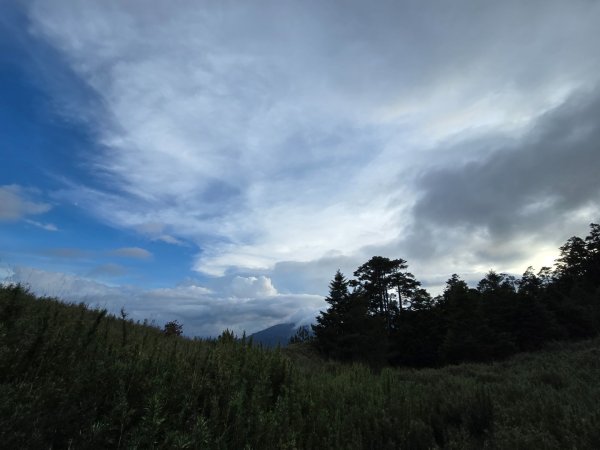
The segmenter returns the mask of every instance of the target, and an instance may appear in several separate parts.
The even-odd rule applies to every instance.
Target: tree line
[[[385,364],[417,366],[435,366],[466,361],[486,361],[503,358],[520,351],[537,350],[547,341],[588,338],[600,332],[600,225],[593,223],[586,238],[572,237],[560,249],[560,255],[553,268],[543,267],[537,274],[531,266],[520,278],[491,270],[473,289],[455,273],[447,282],[442,294],[432,298],[411,273],[405,260],[375,256],[355,270],[353,279],[348,279],[338,270],[330,284],[327,310],[321,312],[312,328],[314,333],[312,341],[321,353],[330,358],[349,361],[362,361],[377,365]]]

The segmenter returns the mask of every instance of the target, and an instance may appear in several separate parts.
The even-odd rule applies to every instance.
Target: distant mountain
[[[251,335],[253,342],[262,344],[263,346],[270,347],[276,347],[278,344],[283,347],[287,345],[291,337],[295,335],[298,329],[294,323],[281,323],[255,333]]]

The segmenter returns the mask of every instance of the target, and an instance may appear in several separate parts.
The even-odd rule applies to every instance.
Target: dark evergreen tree
[[[594,292],[596,301],[600,298],[600,238],[600,224],[593,223],[589,225],[591,229],[589,234],[585,239],[587,253],[586,270],[586,278],[589,285],[589,289]]]
[[[429,310],[434,307],[434,300],[431,296],[424,288],[418,288],[413,291],[410,301],[409,308],[413,311],[420,311]]]
[[[588,249],[584,240],[579,237],[575,236],[569,239],[560,249],[561,254],[555,265],[555,275],[562,290],[566,292],[574,287],[576,283],[582,281],[585,276],[589,256]]]
[[[354,291],[349,295],[349,308],[347,309],[342,329],[342,333],[338,341],[337,355],[340,359],[355,361],[363,361],[373,365],[379,366],[385,362],[388,347],[387,336],[385,330],[385,321],[379,316],[374,316],[369,313],[369,299],[363,293]]]
[[[326,311],[321,311],[316,324],[312,326],[315,344],[320,351],[330,357],[346,360],[361,360],[373,363],[379,364],[385,353],[385,335],[381,332],[385,329],[379,317],[375,317],[369,314],[369,299],[361,292],[349,292],[349,283],[339,270],[330,284],[329,294],[325,299],[330,306]]]
[[[585,238],[586,246],[588,253],[588,258],[586,270],[586,288],[587,290],[586,301],[593,312],[594,320],[594,333],[600,332],[600,224],[593,223],[589,225],[591,229],[589,235]]]
[[[537,277],[540,282],[540,284],[544,289],[548,287],[549,285],[553,283],[554,279],[554,274],[551,267],[545,266],[541,268],[537,274]]]
[[[544,284],[542,279],[537,275],[536,275],[532,266],[529,266],[523,274],[520,280],[517,281],[518,292],[522,296],[533,298],[537,297],[543,288]]]
[[[514,327],[516,340],[516,344],[519,350],[524,351],[534,350],[540,348],[543,344],[549,340],[563,338],[563,333],[554,316],[547,308],[541,299],[548,284],[540,277],[536,275],[531,265],[517,282],[518,290],[516,298],[516,310]]]
[[[291,344],[296,343],[300,343],[309,342],[311,341],[313,337],[310,332],[308,326],[300,326],[296,331],[296,333],[290,338],[289,343]]]
[[[517,283],[514,277],[503,273],[498,273],[492,270],[478,283],[477,289],[479,293],[483,315],[487,324],[493,333],[492,339],[493,343],[489,350],[492,356],[501,358],[515,352],[517,348],[517,314],[516,289]]]
[[[173,321],[168,322],[164,325],[163,332],[166,336],[181,336],[183,333],[183,324],[180,324],[177,320],[173,320]]]
[[[418,290],[420,284],[411,273],[406,272],[407,264],[403,259],[391,259],[379,256],[374,256],[366,263],[360,266],[354,273],[356,279],[351,282],[352,286],[368,297],[370,305],[370,313],[383,319],[387,332],[391,331],[396,316],[402,311],[404,307],[409,305],[412,297]]]
[[[455,363],[469,360],[480,361],[491,359],[491,353],[493,342],[493,333],[487,324],[481,306],[479,292],[469,288],[466,282],[461,279],[454,273],[448,281],[440,303],[443,313],[446,329],[444,338],[439,351],[440,360],[445,363]]]
[[[354,272],[355,280],[347,281],[339,271],[330,285],[329,308],[320,315],[314,328],[319,348],[328,355],[339,359],[381,361],[383,356],[389,363],[418,366],[452,362],[488,360],[505,357],[519,350],[534,350],[553,339],[589,337],[600,332],[600,225],[592,224],[590,234],[585,238],[571,237],[564,246],[553,270],[545,266],[536,274],[530,266],[518,281],[514,276],[491,271],[472,289],[455,274],[449,279],[444,294],[433,299],[407,270],[406,260],[392,260],[379,256],[373,257]]]
[[[320,311],[320,315],[316,319],[316,324],[312,326],[316,343],[320,350],[326,354],[333,353],[343,332],[344,324],[348,312],[350,308],[350,294],[348,289],[349,283],[339,269],[335,275],[329,286],[329,294],[325,299],[330,306],[326,311]]]
[[[597,258],[596,254],[600,231],[597,224],[591,224],[591,234],[584,239],[576,236],[570,238],[560,249],[560,255],[555,265],[552,285],[548,288],[547,299],[549,307],[554,313],[559,323],[571,338],[582,338],[591,336],[599,331],[600,314],[597,306],[600,293],[598,289],[600,283],[594,273],[594,269]]]
[[[425,366],[437,365],[438,359],[438,350],[443,338],[444,330],[440,327],[441,321],[434,301],[425,289],[417,288],[412,292],[410,300],[406,302],[402,314],[395,314],[392,329],[389,335],[389,347],[388,358],[389,362],[396,365]]]

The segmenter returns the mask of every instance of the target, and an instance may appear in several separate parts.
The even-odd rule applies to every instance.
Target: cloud
[[[29,224],[47,231],[58,231],[58,229],[55,224],[49,223],[44,223],[31,220],[27,219],[26,222]]]
[[[157,236],[152,239],[154,240],[163,242],[174,245],[184,246],[185,244],[184,242],[170,235],[166,234],[162,234]]]
[[[271,285],[265,280],[259,280],[258,285],[262,284],[264,289],[253,288],[261,295],[251,298],[221,297],[205,287],[191,284],[176,287],[147,290],[129,286],[114,287],[85,278],[65,273],[52,272],[26,267],[19,266],[13,268],[9,276],[4,281],[25,283],[35,292],[41,295],[56,296],[68,301],[82,301],[90,305],[106,308],[111,312],[117,314],[123,306],[134,320],[150,319],[161,325],[168,321],[176,319],[183,323],[185,334],[192,336],[218,336],[226,327],[239,334],[245,331],[252,333],[279,323],[305,323],[312,320],[324,305],[323,297],[314,295],[287,295],[275,294],[264,286]]]
[[[449,229],[462,235],[461,244],[471,251],[471,263],[486,261],[500,263],[535,258],[544,252],[540,247],[552,242],[557,246],[574,232],[585,233],[587,225],[600,217],[600,187],[596,170],[600,165],[600,130],[596,118],[600,112],[600,91],[594,90],[576,94],[559,106],[543,115],[533,123],[523,138],[498,149],[482,159],[425,173],[418,181],[418,189],[423,195],[414,208],[415,232],[409,237],[416,243],[426,243],[412,253],[416,256],[426,256],[437,251],[452,252],[442,241],[451,237]]]
[[[537,228],[559,217],[571,215],[575,211],[592,203],[598,205],[600,190],[597,169],[600,165],[600,127],[596,119],[600,111],[600,90],[578,93],[563,104],[548,112],[535,121],[526,135],[506,148],[501,148],[479,161],[426,173],[419,181],[419,187],[424,193],[415,210],[415,218],[433,222],[442,222],[446,225],[484,226],[494,235],[502,236],[516,229],[527,231]]]
[[[134,226],[135,230],[142,234],[149,236],[151,240],[155,241],[159,241],[174,245],[185,246],[186,244],[182,241],[174,237],[169,234],[165,233],[165,228],[168,228],[165,224],[153,222],[146,222]]]
[[[516,139],[496,134],[455,141],[452,145],[472,149],[473,160],[445,162],[442,166],[423,170],[413,180],[416,200],[408,215],[413,222],[394,239],[362,248],[358,251],[305,262],[286,261],[275,264],[273,270],[265,272],[279,284],[296,289],[306,286],[321,286],[321,295],[337,266],[348,276],[373,254],[409,259],[410,268],[432,293],[438,294],[451,273],[458,273],[474,285],[491,268],[520,275],[530,264],[538,268],[553,265],[559,247],[573,234],[586,235],[589,222],[600,220],[600,185],[597,181],[597,169],[600,165],[600,128],[596,119],[600,111],[600,90],[594,89],[577,92],[530,123],[527,130]],[[441,154],[445,149],[441,148],[435,152]]]
[[[198,249],[194,269],[208,275],[268,276],[282,292],[320,292],[335,271],[336,257],[346,268],[375,254],[409,258],[413,268],[434,284],[456,269],[475,274],[495,263],[517,269],[528,250],[541,259],[566,229],[594,211],[592,170],[598,166],[591,140],[596,136],[594,101],[577,92],[594,93],[600,79],[600,55],[595,47],[600,37],[600,2],[508,1],[481,6],[476,0],[424,4],[412,2],[345,3],[305,2],[295,5],[273,2],[216,4],[184,3],[173,9],[159,2],[89,3],[76,7],[68,0],[30,3],[31,32],[56,49],[77,76],[96,94],[102,107],[87,121],[89,107],[74,105],[74,115],[93,128],[99,150],[83,156],[86,168],[97,177],[95,187],[68,184],[56,197],[85,204],[100,221],[169,243],[192,242]],[[303,272],[297,280],[289,274],[292,269]]]
[[[373,255],[365,254],[361,252],[356,252],[352,256],[341,254],[331,254],[317,260],[304,262],[290,261],[283,261],[276,263],[271,270],[266,271],[273,281],[278,286],[285,286],[287,291],[296,293],[307,292],[314,294],[327,295],[330,282],[338,269],[348,278],[352,276],[353,272]]]
[[[46,203],[36,201],[31,198],[36,192],[33,190],[24,188],[18,185],[10,185],[0,186],[0,221],[16,221],[30,215],[38,215],[47,212],[51,209],[51,205]],[[38,226],[37,222],[31,224]],[[47,226],[53,227],[50,223]]]
[[[4,279],[4,282],[8,282],[21,283],[29,287],[36,293],[40,295],[56,297],[69,301],[85,301],[91,304],[101,304],[110,305],[118,309],[111,309],[116,312],[121,307],[117,305],[120,299],[126,298],[129,290],[125,287],[123,288],[111,287],[95,281],[66,273],[47,271],[29,267],[21,266],[14,266],[9,277]]]
[[[266,297],[277,295],[277,291],[272,284],[271,280],[267,277],[263,276],[255,277],[246,277],[236,276],[232,282],[232,291],[234,295],[239,298]]]
[[[125,247],[123,248],[115,249],[110,252],[111,255],[120,257],[125,258],[139,259],[144,260],[151,259],[153,256],[151,252],[142,248],[136,247]]]

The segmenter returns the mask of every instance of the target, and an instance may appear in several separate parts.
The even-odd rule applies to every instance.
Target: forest
[[[406,366],[436,366],[467,361],[487,361],[501,359],[518,352],[537,350],[549,341],[590,338],[600,331],[600,225],[592,223],[588,237],[571,237],[560,249],[560,255],[553,268],[543,267],[537,273],[530,266],[520,278],[491,270],[473,289],[455,273],[447,282],[443,295],[432,298],[409,271],[406,260],[375,256],[354,272],[354,279],[348,280],[338,271],[331,283],[327,301],[330,307],[321,313],[313,327],[314,343],[324,356],[347,361],[361,361],[376,365],[386,364]]]
[[[351,281],[336,273],[327,298],[330,307],[319,315],[313,334],[286,348],[266,349],[226,330],[216,339],[191,339],[181,336],[181,325],[173,321],[162,329],[145,322],[134,322],[124,310],[117,317],[103,310],[34,295],[21,285],[0,286],[0,447],[10,449],[369,449],[600,448],[600,341],[598,337],[600,226],[593,223],[589,237],[568,239],[553,270],[528,271],[519,279],[491,272],[474,288],[452,275],[442,296],[431,298],[407,270],[406,262],[376,257],[357,269]]]

